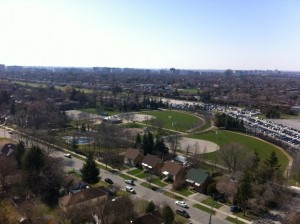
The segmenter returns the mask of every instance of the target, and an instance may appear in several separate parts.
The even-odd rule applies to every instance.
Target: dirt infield
[[[195,153],[195,150],[197,154],[212,152],[219,150],[219,146],[216,144],[215,143],[204,140],[195,139],[191,138],[183,137],[180,141],[180,146],[182,151],[186,151],[188,147],[190,153]]]

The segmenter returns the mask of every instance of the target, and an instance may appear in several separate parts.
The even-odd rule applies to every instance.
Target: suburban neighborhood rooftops
[[[65,206],[70,206],[75,205],[79,203],[101,197],[105,195],[107,195],[107,193],[103,187],[100,187],[96,188],[91,188],[72,194],[59,198],[60,205],[61,204]]]
[[[174,175],[175,176],[183,169],[182,165],[178,164],[180,163],[169,161],[168,161],[163,165],[162,170],[164,174],[168,174],[167,173]]]
[[[140,154],[141,156],[141,152],[137,149],[131,148],[127,150],[124,156],[129,159],[135,160],[133,159],[137,158]]]
[[[146,166],[150,168],[150,167],[152,168],[156,166],[157,164],[162,163],[162,160],[156,156],[148,154],[147,154],[145,158],[143,159],[142,164],[144,166]]]
[[[204,183],[209,175],[208,173],[200,169],[190,169],[192,170],[188,170],[186,180],[187,178],[187,182],[189,179],[189,182],[202,183]]]

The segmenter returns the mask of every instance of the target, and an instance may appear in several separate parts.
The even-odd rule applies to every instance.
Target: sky
[[[39,66],[104,67],[159,68],[196,69],[232,69],[255,70],[276,69],[281,70],[300,71],[300,0],[128,0],[0,0],[0,63],[8,65]]]

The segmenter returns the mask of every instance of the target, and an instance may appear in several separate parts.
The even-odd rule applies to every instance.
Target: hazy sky
[[[212,69],[263,69],[300,70],[300,0],[172,0],[4,0],[0,0],[0,64],[13,65],[78,66],[95,66],[153,68]]]

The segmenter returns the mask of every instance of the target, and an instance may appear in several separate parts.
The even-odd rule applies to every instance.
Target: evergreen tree
[[[71,142],[71,148],[74,152],[75,151],[78,149],[78,144],[76,140],[75,136],[73,136]]]
[[[16,154],[15,152],[15,157],[17,162],[18,168],[21,168],[22,166],[22,160],[25,153],[25,145],[23,141],[19,141],[19,143],[17,145]]]
[[[86,161],[81,170],[80,169],[82,176],[82,180],[90,184],[93,184],[98,183],[99,179],[100,181],[99,173],[100,175],[100,171],[99,168],[98,168],[96,163],[93,158],[93,156],[90,152],[87,157]]]
[[[248,200],[252,197],[252,193],[251,178],[250,174],[247,172],[246,172],[241,182],[240,183],[237,194],[237,198],[239,205],[243,208],[244,216],[245,214]]]
[[[136,138],[135,142],[134,147],[139,149],[142,143],[142,140],[140,134],[138,133],[136,137]]]
[[[154,141],[153,134],[150,132],[148,132],[148,137],[147,135],[148,141],[148,153],[150,153],[151,154],[153,150],[154,146]]]
[[[145,213],[149,213],[154,211],[155,209],[155,205],[153,201],[150,201],[147,206],[145,210]]]
[[[142,139],[142,144],[143,154],[146,155],[149,153],[149,149],[148,138],[145,132]]]
[[[274,170],[278,170],[279,169],[281,165],[279,163],[277,155],[274,150],[273,150],[270,156],[270,157],[265,160],[265,164],[269,167]]]
[[[37,146],[33,146],[33,147],[29,149],[29,150],[24,156],[22,163],[23,167],[26,171],[31,172],[39,173],[44,166],[45,164],[45,156],[42,150],[42,149]]]
[[[162,153],[163,156],[167,154],[168,153],[168,149],[164,142],[164,139],[159,136],[157,136],[156,139],[154,149],[156,151]]]
[[[162,218],[165,220],[166,224],[170,224],[174,222],[174,214],[171,208],[169,208],[171,207],[167,205],[165,206],[164,207],[162,213]]]
[[[10,110],[10,114],[15,115],[16,112],[14,100],[11,104]]]

